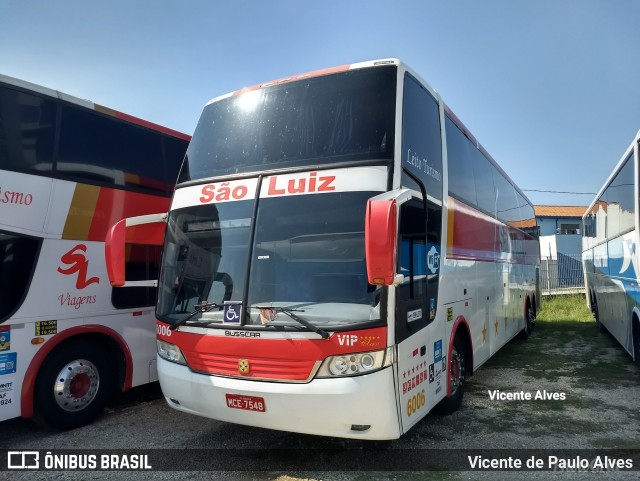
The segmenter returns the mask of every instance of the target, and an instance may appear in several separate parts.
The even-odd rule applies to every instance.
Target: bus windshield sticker
[[[260,317],[261,323],[264,325],[276,319],[277,317],[277,312],[274,308],[268,307],[259,307]]]
[[[235,301],[225,301],[224,306],[224,310],[223,323],[234,324],[241,325],[242,315],[242,303]]]

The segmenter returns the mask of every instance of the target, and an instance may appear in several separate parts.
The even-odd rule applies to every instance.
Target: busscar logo
[[[62,256],[61,259],[62,263],[68,266],[67,268],[58,267],[58,272],[65,275],[77,274],[76,283],[76,288],[80,290],[94,283],[99,283],[99,277],[92,277],[87,279],[89,263],[85,255],[87,248],[85,244],[78,244]]]
[[[39,469],[40,465],[39,458],[39,451],[7,451],[7,469]]]

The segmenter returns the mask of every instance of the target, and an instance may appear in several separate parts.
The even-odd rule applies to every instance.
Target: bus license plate
[[[252,411],[265,412],[266,410],[264,398],[260,397],[242,395],[232,394],[226,394],[227,407],[232,408]]]

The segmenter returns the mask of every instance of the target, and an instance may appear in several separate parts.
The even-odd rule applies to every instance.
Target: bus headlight
[[[157,351],[159,356],[164,359],[168,361],[173,362],[178,364],[187,365],[186,361],[181,351],[177,346],[161,340],[157,339]]]
[[[326,358],[320,367],[316,376],[318,378],[323,378],[353,376],[365,374],[384,368],[392,364],[394,359],[393,348],[388,348],[384,350],[360,353],[345,354],[333,356]]]

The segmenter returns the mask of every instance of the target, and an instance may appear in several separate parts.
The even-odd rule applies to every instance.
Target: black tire
[[[438,413],[444,415],[448,415],[453,413],[459,409],[462,403],[464,392],[464,386],[466,374],[465,365],[465,353],[464,346],[459,336],[455,336],[454,342],[450,358],[447,362],[447,371],[445,375],[449,376],[449,381],[451,388],[451,392],[449,396],[440,401],[436,408]]]
[[[89,341],[70,341],[59,346],[46,358],[36,379],[34,393],[34,420],[45,428],[59,430],[73,429],[90,423],[101,414],[107,402],[114,391],[114,369],[107,353],[100,345]]]
[[[640,366],[640,323],[634,314],[632,321],[632,339],[633,345],[634,361],[636,365]]]
[[[600,322],[598,305],[594,295],[592,303],[592,310],[596,326],[599,332],[605,332],[605,328],[601,322]]]
[[[530,337],[534,326],[535,320],[535,311],[528,303],[525,312],[525,321],[523,330],[521,332],[521,337],[526,340]]]

